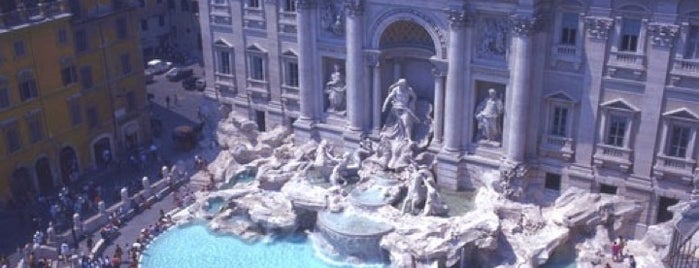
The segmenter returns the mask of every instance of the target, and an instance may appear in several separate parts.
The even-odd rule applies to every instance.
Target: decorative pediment
[[[641,110],[640,109],[624,100],[620,98],[616,99],[602,103],[603,104],[599,105],[605,108],[620,110],[624,110],[632,112],[638,112]]]
[[[663,113],[663,116],[670,117],[677,119],[680,119],[694,121],[699,121],[699,116],[690,110],[686,108],[680,108],[674,110]]]
[[[221,39],[217,39],[214,43],[215,46],[231,48],[233,47],[230,43],[225,40]]]
[[[268,52],[267,51],[259,46],[259,45],[255,43],[247,47],[247,50],[250,51],[264,53]]]
[[[290,49],[285,51],[282,54],[282,56],[289,57],[298,57],[298,53],[293,50]]]
[[[559,92],[556,92],[546,95],[545,98],[551,100],[569,102],[573,103],[577,102],[577,101],[565,92],[561,91],[557,91]]]

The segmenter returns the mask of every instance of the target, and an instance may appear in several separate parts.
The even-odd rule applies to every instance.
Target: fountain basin
[[[358,186],[350,192],[350,202],[354,205],[362,208],[373,209],[394,203],[398,198],[400,194],[400,184],[396,181],[378,177],[373,177],[371,180],[372,184],[363,184]]]
[[[317,229],[328,244],[332,245],[336,252],[342,256],[356,258],[366,262],[383,262],[387,260],[387,256],[380,246],[380,241],[383,236],[393,230],[392,226],[382,223],[376,222],[360,215],[346,212],[340,213],[335,213],[324,211],[318,214],[317,225]]]

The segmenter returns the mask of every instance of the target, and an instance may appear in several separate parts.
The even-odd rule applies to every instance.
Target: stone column
[[[313,10],[315,6],[315,1],[311,0],[297,0],[297,35],[299,56],[298,56],[299,78],[300,94],[299,98],[300,104],[300,121],[314,121],[318,112],[318,108],[314,100],[316,92],[313,79],[316,72],[314,67],[313,58],[314,53],[313,48],[313,44],[314,40],[313,35]]]
[[[434,128],[434,139],[436,142],[441,143],[443,139],[444,119],[444,81],[446,76],[446,72],[438,67],[433,68],[434,82],[434,120],[433,124]]]
[[[463,72],[465,66],[464,55],[467,51],[465,45],[466,37],[465,28],[467,24],[467,19],[465,11],[450,11],[448,15],[450,22],[449,41],[447,53],[448,57],[448,67],[446,80],[444,131],[444,150],[454,152],[461,150],[461,134],[462,126],[465,120],[463,117],[463,99],[465,88],[465,80]]]
[[[373,122],[372,128],[377,134],[381,130],[382,124],[382,120],[381,116],[382,114],[381,110],[382,102],[382,91],[381,68],[381,64],[378,58],[373,68],[373,77],[372,75],[373,83],[372,98],[373,118],[372,122]]]
[[[349,125],[350,130],[356,132],[362,132],[364,125],[364,116],[366,108],[365,94],[362,93],[364,74],[363,51],[362,47],[363,25],[363,6],[360,0],[345,1],[346,19],[346,43],[347,47],[346,60],[347,94],[347,109]]]
[[[512,36],[512,56],[510,62],[510,93],[511,95],[507,113],[509,117],[509,128],[505,130],[509,133],[506,143],[506,156],[508,160],[516,163],[520,163],[524,161],[526,145],[527,121],[531,88],[530,83],[531,75],[531,36],[534,31],[535,18],[530,15],[513,15],[510,19]]]

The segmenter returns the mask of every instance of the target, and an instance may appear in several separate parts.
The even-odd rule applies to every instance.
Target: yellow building
[[[146,108],[145,85],[139,42],[138,19],[134,5],[126,1],[58,1],[32,7],[3,2],[0,30],[0,125],[3,140],[0,144],[0,174],[5,174],[0,179],[0,201],[5,202],[12,198],[17,202],[74,180],[77,174],[99,167],[130,149],[147,144],[150,140],[148,112]]]

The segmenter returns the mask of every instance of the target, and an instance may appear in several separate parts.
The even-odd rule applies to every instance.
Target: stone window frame
[[[283,12],[290,13],[296,13],[297,11],[297,0],[282,0],[284,2],[280,5],[282,13]]]
[[[39,109],[34,109],[36,110],[28,111],[25,115],[25,121],[29,134],[28,138],[30,143],[33,144],[37,143],[41,141],[45,138],[45,133],[44,126],[42,118],[42,111]]]
[[[674,58],[677,59],[695,61],[699,62],[699,12],[695,12],[681,17],[679,25],[678,38],[676,45],[675,53]],[[695,48],[694,53],[695,57],[687,57],[687,47],[690,41],[689,36],[693,27],[697,30],[697,34],[695,42]]]
[[[56,40],[57,44],[62,45],[60,46],[65,45],[69,43],[68,36],[68,31],[65,27],[61,27],[57,29],[56,36]]]
[[[697,133],[699,129],[699,116],[686,108],[679,108],[662,114],[662,129],[658,155],[658,156],[681,158],[688,160],[694,159],[697,149],[696,150]],[[668,152],[670,145],[671,133],[674,126],[686,127],[690,129],[690,135],[687,146],[686,151],[684,156],[671,156]]]
[[[6,155],[12,155],[22,150],[23,144],[20,126],[19,125],[19,121],[14,117],[0,123],[0,128],[3,133],[3,137],[5,144]],[[14,144],[10,136],[11,132],[15,134],[16,142],[16,146],[11,146]]]
[[[117,39],[121,40],[126,39],[129,37],[128,21],[125,17],[121,16],[123,17],[117,17],[115,20],[115,31]]]
[[[89,129],[95,129],[99,127],[100,125],[100,121],[99,110],[96,105],[91,105],[87,107],[86,108],[86,116],[88,124]]]
[[[575,109],[578,102],[566,93],[561,91],[559,91],[545,96],[547,112],[546,113],[546,123],[544,131],[545,135],[551,135],[560,137],[572,140],[573,138],[574,127],[573,123],[575,119]],[[551,133],[552,129],[553,117],[553,112],[555,107],[562,107],[568,110],[566,118],[565,135],[562,136]]]
[[[81,86],[83,90],[89,90],[94,88],[95,87],[93,74],[92,67],[91,65],[81,65],[79,69],[79,78]]]
[[[267,75],[268,59],[268,52],[260,47],[256,44],[252,44],[246,48],[246,62],[248,72],[247,73],[247,79],[259,82],[267,82],[268,74]],[[261,64],[260,77],[256,77],[253,72],[253,59],[258,58],[261,60]]]
[[[637,117],[640,113],[640,109],[632,105],[620,98],[600,104],[600,125],[598,133],[598,145],[601,144],[605,146],[612,146],[617,148],[631,150],[633,147],[634,130],[637,123]],[[609,133],[610,123],[610,119],[612,115],[618,116],[626,118],[626,123],[624,137],[622,146],[617,146],[605,143]]]
[[[245,9],[263,9],[263,1],[259,0],[245,0],[244,5]]]
[[[552,46],[552,54],[553,58],[551,64],[555,67],[557,62],[559,61],[572,63],[575,69],[579,69],[583,62],[582,55],[584,41],[585,15],[585,7],[581,5],[568,5],[559,7],[554,16],[554,30],[551,38]],[[575,41],[575,45],[565,44],[561,42],[564,14],[577,14],[578,18],[578,26],[576,30]]]
[[[627,5],[618,10],[617,14],[613,17],[614,21],[610,51],[616,53],[620,53],[631,54],[639,56],[645,56],[648,45],[647,35],[649,20],[651,13],[640,6],[634,5]],[[640,21],[640,26],[636,51],[624,51],[620,50],[622,40],[623,22],[626,18],[627,21],[631,19]]]
[[[60,64],[61,68],[60,71],[61,79],[63,86],[66,87],[79,82],[78,75],[76,68],[75,58],[68,56],[64,57],[60,60]]]
[[[68,108],[68,112],[70,117],[72,127],[73,126],[77,126],[81,124],[82,124],[83,120],[81,100],[81,96],[80,92],[70,96],[66,98],[66,103]]]
[[[0,111],[10,108],[12,106],[12,102],[10,89],[9,80],[8,78],[4,76],[0,76]]]
[[[213,46],[214,56],[214,73],[216,74],[234,76],[234,70],[233,66],[234,60],[234,48],[227,40],[219,39],[214,42]],[[229,64],[228,68],[229,72],[227,73],[223,72],[219,72],[221,63],[221,52],[226,52],[229,56]]]
[[[20,101],[25,102],[38,98],[39,94],[38,93],[38,87],[36,79],[36,75],[32,69],[24,69],[19,71],[17,75],[18,81],[18,88],[20,95]],[[29,96],[25,96],[23,87],[25,82],[32,82],[26,86],[32,86],[28,89]]]
[[[298,65],[298,53],[292,50],[288,50],[282,53],[281,62],[281,69],[283,74],[282,85],[284,87],[288,87],[298,89],[300,85],[299,76],[300,75]],[[293,81],[292,76],[290,72],[289,64],[293,64],[292,63],[296,64],[296,77],[295,84],[289,81]]]

